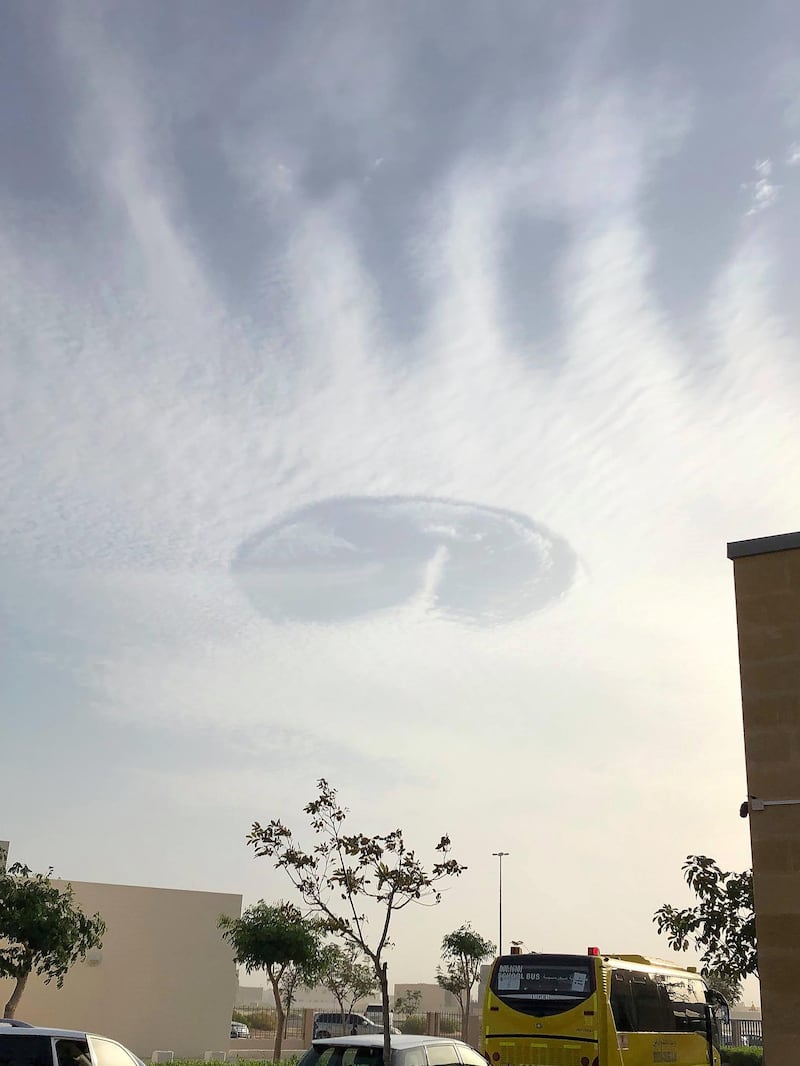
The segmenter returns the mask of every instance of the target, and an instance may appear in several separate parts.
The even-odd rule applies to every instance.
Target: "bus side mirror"
[[[730,1009],[728,1004],[723,995],[714,989],[707,988],[707,1001],[710,1005],[714,1014],[717,1019],[725,1024],[730,1024]]]

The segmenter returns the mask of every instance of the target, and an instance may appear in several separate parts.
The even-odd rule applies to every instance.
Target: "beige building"
[[[265,998],[266,989],[261,986],[246,986],[238,984],[235,995],[235,1006],[260,1006],[265,1004],[272,1005]]]
[[[394,1001],[405,996],[408,991],[419,991],[421,995],[419,1011],[423,1014],[436,1012],[447,1013],[460,1011],[458,1001],[454,995],[444,989],[437,983],[397,983],[394,987]]]
[[[231,950],[221,938],[217,923],[220,913],[240,917],[242,900],[240,895],[76,882],[72,882],[76,900],[87,914],[100,913],[107,924],[103,947],[69,970],[62,989],[31,976],[17,1011],[17,1017],[35,1024],[89,1030],[117,1039],[147,1061],[154,1050],[173,1050],[177,1057],[202,1057],[207,1050],[225,1051],[229,1046],[230,1022],[237,981]],[[0,979],[0,995],[5,1003],[13,988],[12,982]]]
[[[800,533],[729,544],[727,553],[734,565],[749,815],[753,862],[754,889],[765,1050],[765,1061],[780,1066],[797,1061],[800,1044],[800,986],[796,976],[800,954]]]

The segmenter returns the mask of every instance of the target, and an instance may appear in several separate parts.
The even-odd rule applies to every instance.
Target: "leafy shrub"
[[[722,1049],[722,1063],[726,1066],[761,1066],[763,1059],[763,1049],[756,1047],[742,1047],[740,1048],[726,1048]]]
[[[408,1035],[425,1035],[427,1031],[427,1020],[425,1016],[421,1015],[413,1015],[404,1019],[398,1026],[403,1034]]]
[[[459,1034],[461,1030],[461,1025],[460,1020],[455,1017],[447,1015],[441,1015],[439,1021],[439,1032],[441,1036]]]
[[[246,1024],[251,1030],[266,1031],[274,1031],[276,1027],[277,1017],[275,1010],[266,1008],[263,1009],[243,1011],[239,1010],[234,1010],[232,1017],[233,1020]]]
[[[294,1055],[286,1059],[283,1059],[281,1063],[275,1063],[270,1061],[258,1060],[248,1060],[244,1055],[237,1060],[243,1066],[247,1066],[248,1062],[258,1066],[296,1066],[298,1060],[298,1056]],[[203,1059],[174,1059],[171,1066],[209,1066]]]

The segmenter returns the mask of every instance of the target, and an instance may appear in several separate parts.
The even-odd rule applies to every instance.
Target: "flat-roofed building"
[[[800,1044],[800,983],[796,980],[800,952],[800,532],[728,544],[728,557],[733,560],[736,602],[750,830],[751,840],[765,1059],[779,1066],[797,1061]]]
[[[222,940],[217,924],[220,913],[240,917],[242,900],[240,895],[71,881],[76,901],[87,914],[101,913],[107,927],[102,949],[91,953],[67,973],[62,990],[31,975],[17,1011],[17,1017],[37,1025],[88,1030],[117,1039],[147,1061],[154,1050],[174,1050],[176,1057],[201,1057],[208,1050],[225,1051],[229,1046],[231,1014],[238,982],[230,946]],[[12,981],[0,979],[0,996],[5,1004],[13,989]],[[53,881],[62,888],[67,882]]]

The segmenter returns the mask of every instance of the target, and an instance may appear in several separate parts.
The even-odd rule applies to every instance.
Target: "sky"
[[[670,953],[651,920],[661,902],[689,903],[680,868],[688,853],[712,854],[728,870],[749,866],[748,824],[737,816],[746,794],[732,573],[725,542],[798,529],[800,154],[800,11],[794,3],[487,2],[152,2],[38,6],[7,0],[0,13],[0,317],[0,491],[0,635],[4,797],[0,826],[13,858],[68,878],[242,893],[246,903],[292,897],[287,879],[245,844],[251,823],[280,817],[309,843],[303,810],[323,776],[337,788],[354,830],[375,833],[399,827],[426,862],[444,831],[467,869],[435,907],[406,909],[395,922],[390,981],[433,981],[442,936],[465,921],[498,940],[498,851],[503,849],[503,935],[535,950]]]

